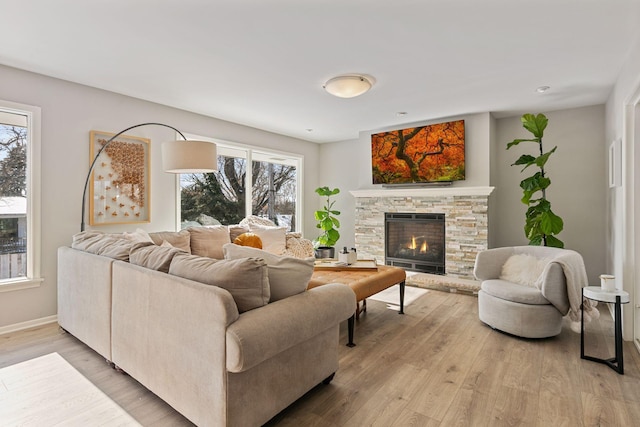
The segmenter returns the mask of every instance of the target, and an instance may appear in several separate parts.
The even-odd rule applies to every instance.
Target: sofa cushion
[[[525,286],[500,279],[484,280],[481,285],[481,289],[488,294],[497,298],[518,303],[532,305],[546,305],[550,303],[537,288]]]
[[[274,302],[305,291],[313,273],[314,267],[314,258],[301,259],[292,257],[274,255],[266,251],[250,247],[239,246],[234,244],[228,244],[223,247],[225,259],[237,259],[251,257],[264,259],[268,267],[268,273],[271,295],[270,301]]]
[[[84,231],[73,236],[72,248],[94,254],[101,255],[111,258],[128,262],[130,250],[136,243],[123,237],[122,235],[110,234],[94,231]]]
[[[168,273],[171,262],[174,256],[179,253],[184,253],[186,252],[178,248],[157,246],[153,244],[144,246],[141,245],[143,244],[132,247],[130,254],[130,263],[150,269]]]
[[[216,259],[223,259],[224,257],[222,249],[223,244],[231,243],[228,230],[226,226],[209,226],[205,227],[190,227],[188,230],[190,234],[191,248],[191,254]]]
[[[191,253],[190,232],[186,230],[182,230],[178,232],[165,231],[149,233],[149,235],[152,240],[156,245],[161,246],[165,241],[173,246],[173,247],[181,249],[187,252],[187,253]]]
[[[259,236],[262,241],[262,249],[273,254],[280,255],[284,254],[286,247],[286,228],[274,226],[264,226],[255,224],[251,226],[251,231]]]
[[[246,258],[231,260],[220,260],[185,254],[178,254],[173,257],[169,270],[169,274],[200,282],[205,284],[217,286],[226,289],[233,297],[239,312],[243,312],[266,305],[269,301],[270,295],[270,290],[266,264],[264,260],[255,258]]]

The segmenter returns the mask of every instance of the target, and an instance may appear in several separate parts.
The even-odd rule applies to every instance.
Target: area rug
[[[395,285],[367,298],[370,299],[387,303],[388,308],[396,309],[399,308],[400,303],[399,294],[399,285]],[[428,290],[410,286],[405,286],[404,307],[406,307],[422,296],[429,292]]]
[[[0,369],[0,426],[89,426],[93,425],[108,426],[141,426],[135,420],[73,367],[56,352],[47,355]]]
[[[478,292],[480,289],[480,281],[433,274],[412,272],[407,272],[406,284],[421,288],[429,289],[447,292],[477,296]]]

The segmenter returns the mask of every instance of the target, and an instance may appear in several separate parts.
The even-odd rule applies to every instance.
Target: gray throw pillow
[[[73,236],[72,248],[90,253],[104,256],[128,262],[130,250],[135,244],[134,242],[124,238],[123,235],[109,234],[93,231],[84,231]]]
[[[222,259],[224,258],[222,250],[223,245],[230,242],[229,232],[226,226],[210,226],[206,227],[191,227],[188,229],[190,236],[191,253],[195,255],[216,259]]]
[[[165,241],[172,245],[173,247],[181,249],[187,252],[187,253],[191,253],[190,236],[190,232],[186,230],[182,230],[178,232],[165,231],[163,232],[155,232],[149,233],[150,237],[156,245],[161,246]]]
[[[270,296],[270,290],[266,264],[262,259],[248,258],[233,260],[219,260],[187,254],[178,254],[173,257],[169,270],[169,274],[226,289],[232,295],[240,313],[260,307],[268,304]]]
[[[183,250],[171,247],[163,247],[152,244],[143,246],[140,244],[131,249],[130,256],[130,263],[150,269],[168,273],[171,262],[174,256],[179,253],[186,253]]]
[[[314,258],[309,258],[303,259],[292,257],[276,255],[260,249],[244,246],[235,245],[231,243],[223,246],[225,259],[238,259],[251,257],[264,259],[268,267],[268,273],[271,295],[271,302],[279,300],[304,292],[313,273],[314,269]]]

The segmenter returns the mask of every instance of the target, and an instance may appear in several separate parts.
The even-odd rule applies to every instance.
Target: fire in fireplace
[[[385,264],[403,268],[407,270],[445,275],[445,213],[385,213]]]

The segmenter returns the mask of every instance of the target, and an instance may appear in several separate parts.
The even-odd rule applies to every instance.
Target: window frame
[[[245,186],[253,191],[252,183],[251,182],[254,152],[260,155],[267,155],[285,157],[296,163],[296,204],[295,215],[296,219],[295,226],[295,230],[303,230],[304,225],[304,221],[302,209],[303,203],[303,190],[304,184],[303,179],[304,155],[279,150],[239,143],[208,137],[193,134],[183,133],[188,140],[196,140],[212,142],[216,144],[218,148],[218,155],[224,155],[224,149],[246,152],[246,179]],[[176,229],[180,230],[182,218],[181,217],[181,193],[180,174],[176,174]],[[252,212],[252,197],[245,198],[245,212]],[[175,134],[177,139],[182,139],[179,135]]]
[[[43,281],[41,274],[41,111],[40,107],[0,100],[0,110],[9,113],[27,116],[27,172],[26,176],[27,200],[27,264],[25,277],[11,278],[0,280],[0,292],[6,292],[31,288],[39,287]]]

